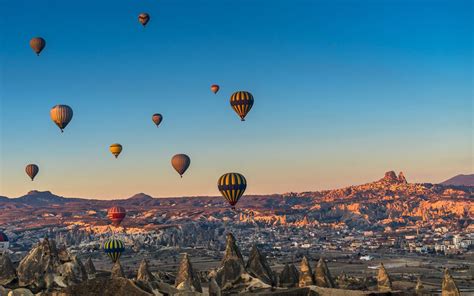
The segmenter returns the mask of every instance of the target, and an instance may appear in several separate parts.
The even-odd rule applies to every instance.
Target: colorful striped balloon
[[[39,171],[39,167],[35,164],[28,164],[25,169],[26,173],[31,179],[31,181],[33,181],[35,177],[38,173]]]
[[[118,157],[122,150],[122,145],[117,143],[112,144],[109,148],[110,152],[115,156],[116,159]]]
[[[50,111],[50,115],[53,122],[60,128],[61,132],[63,132],[63,129],[68,125],[71,120],[73,116],[73,112],[72,108],[66,105],[55,105]]]
[[[235,112],[238,114],[242,121],[246,121],[244,119],[253,106],[254,100],[253,96],[250,92],[244,91],[238,91],[233,94],[232,95],[230,99],[230,103]]]
[[[112,261],[114,263],[118,261],[125,249],[124,243],[120,240],[115,238],[109,238],[104,244],[104,251],[109,257]]]
[[[247,182],[244,176],[238,173],[226,173],[219,178],[218,183],[218,188],[221,193],[231,206],[233,209],[245,191],[247,186]]]
[[[107,212],[107,216],[114,226],[118,226],[122,222],[126,215],[126,211],[125,208],[119,206],[115,206],[110,208],[109,208]]]

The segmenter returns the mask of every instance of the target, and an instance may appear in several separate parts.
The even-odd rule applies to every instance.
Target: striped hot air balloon
[[[110,152],[115,156],[116,159],[118,157],[122,150],[122,145],[117,143],[112,144],[109,148]]]
[[[45,48],[46,42],[42,37],[35,37],[30,40],[30,46],[37,55],[39,56],[43,49]]]
[[[218,188],[221,193],[231,206],[233,209],[245,191],[247,186],[246,180],[244,176],[238,173],[226,173],[219,178],[218,183]]]
[[[124,243],[120,240],[115,238],[109,238],[104,244],[104,252],[109,256],[113,263],[115,263],[121,256],[125,249]]]
[[[114,226],[118,226],[123,221],[126,216],[126,212],[125,208],[119,206],[115,206],[110,208],[109,208],[107,212],[107,216]]]
[[[249,92],[245,91],[238,91],[233,94],[232,95],[230,99],[230,103],[235,112],[238,114],[242,121],[245,121],[245,117],[251,109],[253,105],[254,101],[253,95]]]
[[[156,113],[152,115],[152,120],[155,124],[156,126],[160,126],[159,125],[163,119],[163,116],[161,114],[157,113]]]
[[[148,13],[140,13],[138,17],[139,22],[145,27],[149,21],[150,19],[150,17]]]
[[[211,91],[215,94],[219,91],[220,87],[218,86],[220,85],[215,84],[211,85]]]
[[[190,164],[190,157],[185,154],[177,154],[173,156],[171,160],[171,163],[173,167],[180,175],[182,178],[182,176],[188,168]]]
[[[31,179],[33,181],[35,177],[38,173],[39,171],[39,167],[35,164],[28,164],[25,169],[26,173]]]
[[[63,129],[68,125],[71,120],[73,116],[73,112],[72,108],[66,105],[55,105],[50,111],[50,115],[53,122],[60,128],[61,132],[63,132]]]

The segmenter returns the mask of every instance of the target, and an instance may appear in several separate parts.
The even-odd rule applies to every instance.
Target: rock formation
[[[279,277],[279,285],[282,287],[286,287],[288,288],[297,286],[299,281],[299,273],[297,269],[294,264],[290,264],[286,263],[284,268],[280,274]]]
[[[444,272],[444,277],[442,283],[442,296],[460,296],[460,292],[453,278],[449,272],[450,271],[446,268]]]
[[[257,278],[270,285],[275,286],[276,284],[275,276],[267,261],[265,256],[263,256],[254,244],[250,253],[249,258],[247,262],[246,269],[249,274]]]
[[[332,278],[326,263],[322,257],[321,257],[316,266],[315,271],[315,277],[314,275],[316,285],[321,287],[330,288],[334,288],[335,286]]]
[[[408,184],[408,183],[403,173],[404,172],[400,172],[397,179],[398,179],[398,182],[402,184]]]
[[[222,294],[221,290],[215,279],[216,278],[211,278],[209,282],[209,288],[208,292],[210,296],[221,296]]]
[[[89,280],[79,284],[63,289],[57,296],[73,295],[76,296],[93,296],[116,295],[150,296],[154,295],[142,290],[133,283],[133,281],[123,278],[115,278],[111,279],[106,277],[101,277],[95,279]]]
[[[2,254],[4,255],[0,254],[0,286],[4,286],[7,285],[16,279],[17,279],[16,271],[14,266],[13,265],[9,256],[7,253]]]
[[[23,288],[20,288],[13,290],[8,293],[8,296],[34,296],[34,295],[29,289]]]
[[[378,181],[381,183],[390,184],[394,184],[398,183],[398,178],[394,171],[390,171],[386,172],[383,178]]]
[[[382,262],[378,270],[377,282],[378,290],[382,292],[387,292],[392,290],[392,284],[389,276]]]
[[[137,281],[146,282],[144,283],[154,281],[155,279],[154,275],[150,272],[147,260],[145,259],[143,259],[140,264],[139,268],[138,269],[136,281],[137,279]]]
[[[422,296],[426,294],[426,291],[422,282],[419,276],[417,279],[417,283],[415,288],[415,292],[417,296]]]
[[[55,272],[61,264],[54,240],[50,240],[45,238],[34,247],[30,251],[21,261],[18,267],[17,272],[19,280],[19,285],[29,287],[36,289],[41,289],[46,287],[46,284],[44,275],[48,273],[55,273]]]
[[[89,278],[90,279],[94,278],[97,272],[92,260],[91,257],[89,257],[84,265],[86,272]]]
[[[240,279],[241,275],[245,272],[244,262],[240,251],[236,243],[235,237],[230,233],[228,233],[226,239],[226,245],[225,254],[220,267],[217,271],[216,280],[220,287],[225,288],[226,284],[230,284],[230,285]]]
[[[299,283],[299,287],[304,287],[310,285],[314,285],[314,282],[313,273],[309,263],[306,257],[303,257],[300,266]]]
[[[58,267],[56,271],[57,275],[61,277],[61,281],[67,286],[77,284],[88,279],[88,276],[85,268],[80,259],[75,256],[69,256],[69,253],[67,257],[71,259],[71,261],[67,262]]]
[[[192,291],[202,292],[202,289],[199,278],[198,278],[193,269],[187,253],[185,253],[181,261],[175,282],[175,287],[179,289],[179,290]]]
[[[111,277],[112,279],[121,278],[125,278],[124,272],[119,260],[117,260],[114,264],[111,271]]]

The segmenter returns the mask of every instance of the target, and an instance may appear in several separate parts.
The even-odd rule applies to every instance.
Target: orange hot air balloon
[[[28,164],[25,169],[26,173],[31,179],[31,181],[33,181],[35,177],[38,173],[39,171],[39,167],[35,164]]]
[[[73,116],[73,112],[72,108],[66,105],[55,105],[50,111],[50,116],[53,122],[60,128],[61,132],[63,132],[63,129],[68,125],[71,120]]]
[[[182,176],[188,168],[190,164],[190,157],[185,154],[176,154],[178,155],[174,155],[171,160],[171,163],[173,167],[180,175],[182,178]]]
[[[150,19],[150,17],[148,13],[140,13],[138,17],[139,22],[145,27],[149,21]]]
[[[235,112],[238,114],[242,121],[245,121],[245,117],[251,109],[253,105],[254,101],[253,95],[249,92],[245,91],[237,91],[232,95],[230,99],[230,103]]]
[[[211,91],[215,94],[219,91],[220,87],[218,86],[220,85],[215,84],[211,85]]]
[[[119,206],[115,206],[110,208],[109,208],[107,212],[107,216],[114,226],[118,226],[123,221],[126,216],[126,212],[125,208]]]
[[[122,145],[117,143],[115,143],[111,145],[109,149],[110,151],[115,157],[116,158],[118,157],[122,150]]]
[[[30,40],[30,46],[37,55],[39,56],[43,49],[45,48],[46,42],[42,37],[35,37]]]
[[[155,113],[154,115],[153,113],[152,120],[155,124],[156,126],[160,126],[159,125],[161,122],[163,118],[163,116],[161,114],[157,113]]]

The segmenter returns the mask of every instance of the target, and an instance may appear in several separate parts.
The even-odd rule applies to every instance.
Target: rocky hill
[[[456,176],[455,176],[445,181],[440,183],[441,185],[445,185],[466,186],[474,186],[474,174],[464,175],[465,174],[461,174]]]

